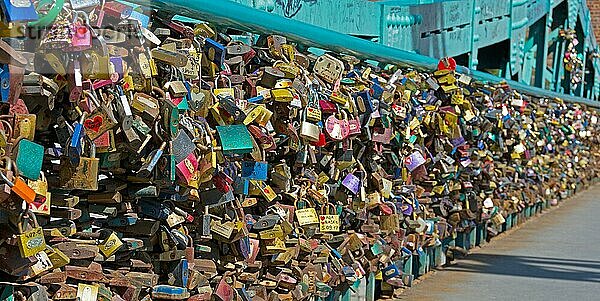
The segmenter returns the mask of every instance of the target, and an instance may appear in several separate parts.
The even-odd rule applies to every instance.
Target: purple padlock
[[[464,137],[463,136],[459,136],[459,137],[451,139],[451,143],[453,146],[454,147],[459,147],[467,143]]]
[[[112,57],[110,58],[110,62],[114,67],[115,74],[111,74],[111,81],[112,79],[114,83],[115,82],[122,79],[124,75],[124,70],[123,59],[120,57]]]
[[[348,174],[344,179],[342,182],[342,185],[350,190],[355,195],[359,192],[361,183],[360,179],[352,174]]]
[[[410,155],[405,158],[404,162],[409,171],[411,172],[420,166],[425,163],[425,159],[422,154],[418,151],[415,151]]]
[[[413,205],[408,203],[403,203],[401,207],[401,211],[403,214],[404,215],[408,216],[412,214],[413,212]]]

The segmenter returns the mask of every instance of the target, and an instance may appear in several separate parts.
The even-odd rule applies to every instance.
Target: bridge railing
[[[266,12],[237,3],[229,1],[201,0],[132,0],[129,2],[156,8],[176,14],[221,25],[259,34],[278,34],[285,35],[288,40],[304,45],[352,55],[362,59],[369,59],[384,63],[388,63],[411,67],[420,70],[434,70],[439,59],[418,54],[394,48],[320,27]],[[600,102],[580,97],[550,91],[492,75],[487,73],[461,66],[456,70],[470,75],[477,80],[493,83],[507,82],[511,86],[527,94],[538,97],[559,98],[569,102],[584,104],[593,107],[600,108]]]

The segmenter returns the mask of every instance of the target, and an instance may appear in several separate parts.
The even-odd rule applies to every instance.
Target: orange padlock
[[[4,173],[0,172],[0,177],[10,188],[12,192],[13,192],[24,200],[29,204],[34,202],[36,195],[35,191],[30,187],[18,176],[18,172],[17,167],[9,157],[3,157],[2,160],[6,162],[7,169],[13,169],[15,177],[12,182]]]
[[[34,190],[30,187],[19,177],[18,176],[15,180],[14,185],[10,189],[29,204],[34,202],[36,194]]]

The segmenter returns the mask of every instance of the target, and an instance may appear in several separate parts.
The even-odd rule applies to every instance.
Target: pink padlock
[[[348,120],[349,130],[349,135],[352,135],[361,134],[362,130],[362,125],[358,116],[354,116],[354,118]]]
[[[328,117],[326,121],[325,126],[326,131],[331,138],[335,140],[342,140],[348,137],[350,133],[350,127],[347,118],[346,112],[342,110],[343,119],[338,119],[335,114]]]
[[[74,11],[74,19],[72,23],[71,48],[72,51],[79,51],[86,50],[91,48],[92,42],[92,37],[90,28],[89,23],[89,18],[86,12],[80,11]],[[79,20],[79,16],[83,16],[82,21]]]
[[[384,144],[389,144],[392,138],[393,130],[390,128],[373,128],[372,139],[372,141],[377,142]]]
[[[193,152],[192,152],[183,160],[176,165],[177,170],[177,174],[188,184],[196,180],[197,181],[197,177],[198,163],[197,159]]]

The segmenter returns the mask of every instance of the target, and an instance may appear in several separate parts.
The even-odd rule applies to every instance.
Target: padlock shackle
[[[328,215],[332,214],[332,213],[328,210],[332,208],[334,209],[333,214],[338,215],[337,214],[337,207],[335,204],[328,202],[322,206],[321,207],[321,212],[322,216],[324,214]]]
[[[18,234],[22,234],[25,232],[23,226],[23,222],[26,218],[27,216],[28,223],[32,221],[33,221],[33,227],[35,228],[40,227],[38,223],[37,218],[34,213],[30,210],[28,205],[27,208],[19,214],[19,216],[17,224],[17,228]]]
[[[214,82],[214,86],[216,90],[218,87],[218,81],[221,77],[225,77],[223,78],[227,79],[229,86],[226,88],[232,88],[232,84],[231,79],[227,76],[225,76],[221,74],[220,74],[215,78]]]
[[[0,158],[0,162],[4,162],[5,163],[5,167],[8,171],[9,170],[13,171],[14,175],[15,178],[19,176],[19,172],[18,167],[15,163],[11,158],[7,156],[4,156]],[[8,179],[6,175],[2,172],[0,172],[0,176],[10,187],[14,187],[14,182]]]
[[[88,25],[90,24],[89,17],[88,13],[84,11],[74,10],[72,10],[73,18],[72,24],[76,24],[81,14],[83,16],[82,20],[83,20],[86,22],[82,24]]]
[[[166,101],[166,92],[162,89],[158,87],[153,85],[152,88],[152,92],[153,92],[160,96],[159,100]]]
[[[397,214],[397,209],[396,204],[390,201],[386,201],[385,204],[389,205],[387,206],[389,207],[393,210],[393,214]]]
[[[8,130],[8,134],[6,138],[8,144],[10,141],[10,140],[14,139],[13,135],[14,133],[13,127],[9,121],[4,119],[0,119],[0,123],[2,123],[3,127]]]
[[[96,156],[96,146],[94,142],[86,135],[83,135],[84,145],[85,147],[87,144],[90,158],[95,158]],[[84,154],[85,148],[86,147],[82,148],[82,155]]]
[[[86,118],[87,118],[88,114],[86,111],[82,111],[81,114],[79,121],[79,124],[82,125],[83,125]],[[77,106],[76,108],[78,108]]]

